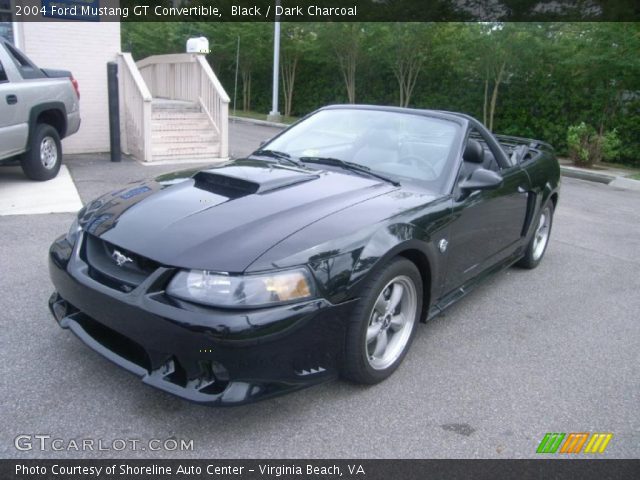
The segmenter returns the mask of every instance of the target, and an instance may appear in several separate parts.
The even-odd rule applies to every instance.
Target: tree
[[[500,87],[505,79],[507,64],[509,60],[509,47],[508,49],[509,36],[505,29],[504,24],[487,24],[479,26],[479,36],[477,45],[480,49],[480,53],[479,58],[484,67],[483,112],[483,123],[487,126],[489,130],[493,131],[495,112]],[[489,96],[490,89],[492,94]]]
[[[404,108],[409,105],[418,77],[427,58],[431,47],[433,24],[415,23],[401,24],[395,23],[389,26],[385,26],[380,35],[373,35],[374,40],[378,43],[376,50],[385,52],[385,57],[398,83],[399,105]]]
[[[314,25],[310,24],[283,23],[283,30],[281,50],[281,74],[283,87],[284,103],[284,116],[290,116],[293,102],[293,95],[298,64],[301,58],[310,54],[314,48],[317,37],[317,33],[311,28]]]
[[[259,22],[255,23],[229,23],[219,30],[221,37],[221,48],[227,57],[232,57],[234,70],[236,66],[236,52],[238,44],[238,38],[240,38],[239,62],[237,66],[239,70],[242,88],[242,110],[247,111],[251,110],[252,102],[252,83],[255,70],[263,70],[271,58],[269,54],[272,43],[272,29],[269,24]]]
[[[330,45],[337,60],[339,68],[345,84],[349,103],[355,103],[356,95],[356,72],[361,52],[361,48],[365,34],[363,24],[356,22],[346,23],[328,24],[323,30],[326,39]]]
[[[122,27],[122,44],[125,51],[131,52],[133,57],[137,60],[153,55],[181,52],[184,51],[184,45],[179,23],[167,22],[123,22]]]
[[[605,129],[622,106],[625,92],[637,92],[640,87],[640,39],[640,26],[636,23],[572,23],[565,31],[570,43],[569,52],[564,62],[581,81],[592,96],[599,100],[599,114],[596,122],[599,134],[602,135]]]

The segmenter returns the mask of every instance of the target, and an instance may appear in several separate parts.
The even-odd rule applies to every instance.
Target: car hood
[[[293,167],[251,159],[241,159],[203,170],[191,170],[162,176],[150,181],[131,184],[126,188],[103,196],[91,203],[80,214],[80,224],[83,230],[121,248],[168,266],[240,273],[265,251],[309,225],[338,211],[387,193],[398,188],[377,179],[333,171],[324,171]]]

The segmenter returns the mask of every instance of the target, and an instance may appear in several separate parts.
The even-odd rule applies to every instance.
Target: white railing
[[[151,161],[152,157],[151,142],[151,130],[152,96],[129,52],[118,54],[119,89],[121,113],[122,147],[124,152],[132,155],[144,161]]]
[[[136,64],[142,77],[153,97],[187,101],[199,104],[203,112],[207,114],[212,125],[219,137],[221,158],[228,158],[228,117],[229,97],[203,55],[185,53],[181,54],[158,55],[145,58]]]

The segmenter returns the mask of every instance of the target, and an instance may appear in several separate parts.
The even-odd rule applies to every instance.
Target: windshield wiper
[[[327,157],[300,157],[299,161],[306,163],[313,163],[337,166],[342,168],[374,177],[387,182],[395,186],[400,186],[400,183],[376,172],[372,171],[369,167],[356,163],[342,160],[337,158]]]
[[[293,165],[297,166],[301,166],[300,162],[296,160],[288,153],[275,150],[265,149],[259,149],[252,154],[257,155],[269,157],[274,158],[278,160],[283,160]]]

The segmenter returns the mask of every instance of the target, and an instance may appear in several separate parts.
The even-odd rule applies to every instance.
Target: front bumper
[[[73,249],[62,236],[52,244],[49,254],[50,275],[56,291],[48,301],[51,311],[61,327],[68,328],[87,345],[113,362],[140,377],[143,382],[191,401],[216,405],[242,404],[319,383],[335,377],[341,361],[346,323],[352,304],[333,305],[322,298],[298,304],[244,311],[212,309],[172,299],[165,294],[164,287],[175,269],[159,268],[135,289],[126,293],[102,284],[89,275],[90,266],[80,256],[81,238]]]

